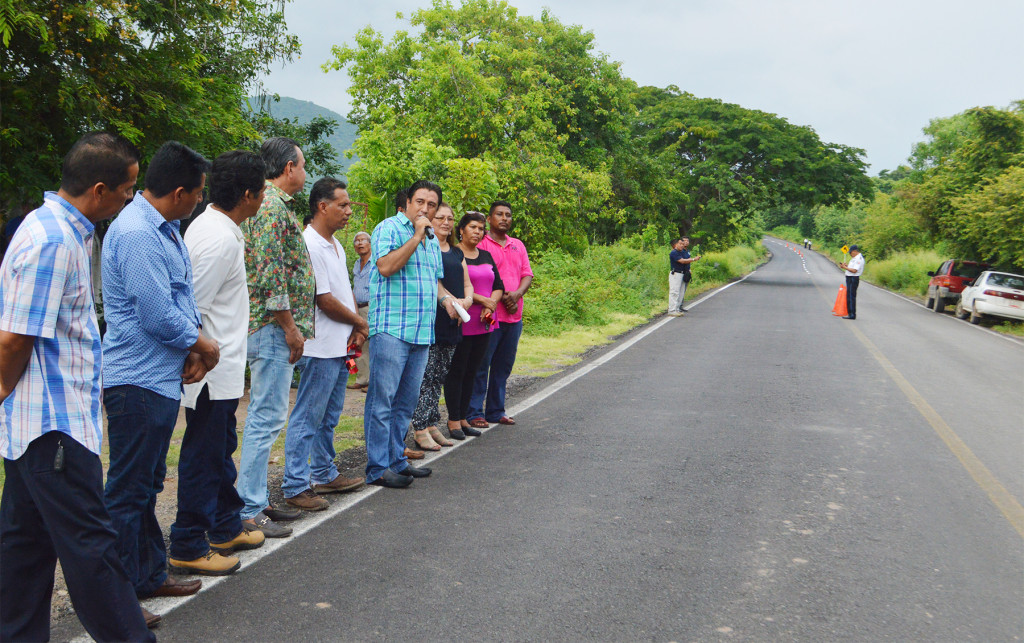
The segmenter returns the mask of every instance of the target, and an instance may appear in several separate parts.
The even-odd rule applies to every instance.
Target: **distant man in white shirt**
[[[244,506],[234,486],[237,474],[232,456],[237,447],[236,412],[239,400],[243,394],[249,302],[244,261],[245,243],[240,224],[257,213],[265,194],[265,162],[255,153],[234,150],[221,155],[213,162],[210,177],[210,204],[187,229],[184,239],[192,263],[195,298],[202,317],[202,333],[220,345],[220,362],[197,383],[185,385],[181,403],[185,407],[186,425],[178,466],[177,515],[170,534],[169,567],[192,574],[227,575],[239,568],[239,558],[227,554],[234,550],[253,549],[264,544],[264,535],[255,525],[243,524],[239,512]]]
[[[857,245],[851,245],[849,249],[850,250],[851,258],[849,262],[839,264],[841,268],[845,270],[846,279],[847,301],[848,315],[842,318],[852,320],[856,319],[856,295],[860,277],[864,273],[865,261],[863,255],[861,254]]]
[[[351,491],[364,485],[363,477],[344,478],[335,466],[334,431],[344,406],[348,373],[346,358],[349,345],[361,346],[368,336],[368,324],[359,316],[349,277],[345,251],[333,234],[345,227],[352,212],[351,202],[344,182],[330,176],[317,181],[311,190],[309,203],[311,219],[303,234],[313,268],[316,285],[315,336],[304,341],[303,356],[297,364],[301,377],[285,440],[285,469],[281,490],[288,505],[309,511],[320,511],[330,505],[320,494]]]

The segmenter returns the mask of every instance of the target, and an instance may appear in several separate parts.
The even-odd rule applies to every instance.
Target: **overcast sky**
[[[663,87],[672,84],[699,97],[711,97],[780,115],[795,124],[812,126],[823,140],[866,149],[871,174],[903,164],[930,118],[949,116],[978,105],[1007,106],[1024,95],[1024,0],[634,0],[630,3],[608,0],[510,0],[521,14],[538,15],[545,6],[564,24],[578,24],[595,33],[596,49],[622,64],[623,73],[640,84]],[[311,101],[345,115],[349,112],[348,79],[346,72],[323,73],[319,66],[329,59],[332,44],[352,43],[356,31],[370,24],[389,39],[396,30],[409,28],[407,20],[396,20],[395,12],[410,14],[429,0],[381,0],[377,2],[341,2],[337,0],[294,0],[285,8],[289,29],[303,41],[302,58],[276,70],[263,80],[268,91]]]

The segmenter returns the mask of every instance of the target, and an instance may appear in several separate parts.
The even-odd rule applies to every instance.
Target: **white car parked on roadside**
[[[964,290],[954,312],[959,319],[966,319],[969,315],[971,323],[978,324],[983,315],[989,315],[1024,320],[1024,276],[1015,274],[992,271],[984,271]]]

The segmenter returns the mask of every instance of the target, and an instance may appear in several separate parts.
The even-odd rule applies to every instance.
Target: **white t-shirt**
[[[858,253],[859,254],[851,258],[849,262],[847,262],[847,269],[845,272],[845,276],[861,276],[864,270],[865,262],[863,255],[864,254]]]
[[[357,310],[349,278],[346,256],[341,244],[333,237],[328,241],[310,226],[306,226],[303,235],[311,260],[316,284],[316,295],[330,293],[343,305],[355,314]],[[354,326],[331,320],[319,307],[315,308],[315,337],[306,340],[303,355],[318,358],[334,358],[346,356],[348,341]]]
[[[201,382],[185,386],[181,404],[193,409],[204,384],[208,385],[210,400],[239,399],[243,395],[249,311],[249,298],[244,261],[245,242],[241,230],[227,215],[215,209],[211,205],[188,226],[184,238],[192,262],[194,291],[198,308],[202,316],[202,334],[218,343],[221,357],[217,365]]]

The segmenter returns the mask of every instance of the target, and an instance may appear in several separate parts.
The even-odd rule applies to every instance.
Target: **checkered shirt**
[[[53,192],[47,192],[42,206],[27,216],[15,234],[0,267],[0,330],[37,337],[26,370],[11,394],[0,407],[0,455],[11,460],[19,458],[33,440],[50,431],[60,431],[99,455],[102,439],[101,404],[101,343],[93,300],[90,262],[94,227],[76,208]]]
[[[429,345],[434,343],[434,324],[437,305],[437,281],[444,275],[440,247],[436,239],[425,239],[401,269],[389,277],[382,277],[376,265],[378,260],[401,246],[415,235],[415,227],[405,214],[400,213],[383,221],[374,229],[371,239],[372,255],[371,259],[369,320],[370,336],[380,333],[385,333],[412,344]]]

